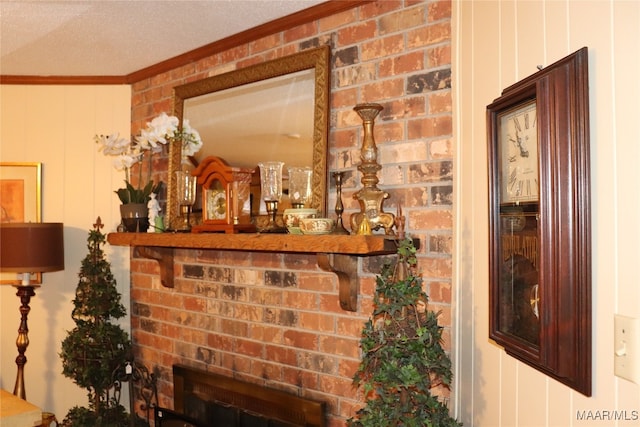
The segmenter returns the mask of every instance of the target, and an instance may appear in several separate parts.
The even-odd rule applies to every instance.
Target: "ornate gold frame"
[[[326,213],[327,171],[327,154],[329,102],[329,84],[330,78],[329,55],[330,49],[327,45],[299,52],[285,57],[272,60],[179,86],[174,87],[174,113],[182,122],[184,105],[184,100],[209,93],[239,86],[308,69],[315,69],[314,129],[313,134],[313,190],[311,207],[318,209],[322,216]],[[169,153],[166,223],[173,230],[179,208],[176,201],[174,172],[180,168],[182,153],[180,142],[172,142]]]

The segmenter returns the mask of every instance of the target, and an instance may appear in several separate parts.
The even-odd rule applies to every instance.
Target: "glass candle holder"
[[[287,230],[283,227],[279,227],[276,222],[276,217],[279,203],[282,196],[282,170],[284,162],[272,161],[270,162],[263,162],[259,163],[261,183],[261,195],[265,203],[269,219],[267,226],[261,231],[268,232],[283,232]]]
[[[176,179],[176,189],[178,203],[180,207],[180,214],[183,219],[182,226],[176,231],[191,232],[190,215],[191,211],[196,199],[196,177],[185,171],[175,171]]]
[[[303,208],[311,201],[312,181],[312,170],[307,167],[288,167],[289,181],[289,185],[288,192],[292,207],[295,208]]]

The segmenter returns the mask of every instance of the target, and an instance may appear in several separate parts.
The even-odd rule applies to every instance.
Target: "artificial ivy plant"
[[[347,424],[352,427],[429,426],[445,427],[462,425],[451,417],[447,405],[434,392],[438,386],[449,388],[452,379],[451,360],[442,347],[442,328],[438,323],[438,314],[428,309],[428,298],[422,287],[422,279],[416,273],[416,249],[412,239],[401,237],[398,243],[398,259],[396,264],[386,263],[378,276],[372,317],[364,324],[361,339],[362,360],[353,378],[354,387],[362,387],[366,403]]]
[[[126,313],[125,308],[121,302],[121,296],[116,287],[116,281],[111,272],[110,263],[106,260],[102,247],[105,242],[105,236],[100,230],[103,226],[99,216],[93,230],[88,231],[88,254],[82,261],[72,315],[76,326],[63,341],[60,355],[63,367],[63,374],[88,391],[89,408],[76,406],[70,409],[62,423],[63,426],[76,427],[111,427],[127,425],[129,419],[124,407],[111,395],[114,385],[113,373],[119,365],[124,363],[131,351],[131,343],[127,332],[111,321],[124,317]]]

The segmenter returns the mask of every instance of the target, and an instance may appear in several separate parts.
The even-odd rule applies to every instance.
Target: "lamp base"
[[[25,354],[27,348],[29,344],[27,319],[30,311],[30,307],[29,305],[31,297],[35,296],[35,290],[36,286],[31,285],[23,286],[15,285],[17,291],[16,295],[20,298],[21,304],[19,310],[21,314],[21,320],[16,341],[16,345],[18,350],[18,356],[16,357],[17,373],[13,394],[26,401],[26,394],[24,382],[24,366],[27,361]]]

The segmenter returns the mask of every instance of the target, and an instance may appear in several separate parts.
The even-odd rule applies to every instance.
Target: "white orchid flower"
[[[188,156],[192,156],[200,150],[203,144],[201,137],[198,131],[194,129],[190,126],[189,121],[185,119],[183,122],[183,155]]]
[[[113,167],[119,171],[124,170],[126,174],[125,181],[129,187],[130,170],[137,163],[142,161],[145,151],[149,152],[148,160],[149,164],[147,171],[149,178],[149,183],[152,183],[151,178],[153,162],[152,155],[162,151],[162,146],[175,139],[181,139],[186,155],[193,155],[202,147],[202,141],[199,133],[190,127],[188,121],[184,121],[185,132],[179,132],[179,119],[174,116],[169,116],[163,112],[149,122],[133,142],[120,137],[119,132],[107,136],[101,135],[95,135],[94,140],[98,145],[98,150],[109,156],[113,157]],[[161,182],[152,187],[144,184],[142,177],[143,167],[139,168],[138,188],[134,190],[128,189],[120,189],[116,192],[122,203],[145,202],[145,198],[148,197],[147,189],[160,188]]]
[[[142,129],[140,135],[136,137],[136,141],[140,147],[140,148],[144,150],[148,150],[156,146],[157,146],[156,139],[155,135],[150,131],[146,129]]]
[[[174,116],[169,116],[163,112],[151,121],[147,123],[147,127],[141,131],[140,136],[136,138],[137,142],[145,149],[153,149],[154,153],[160,151],[158,144],[166,145],[169,141],[171,139],[175,137],[179,122],[178,118]]]
[[[199,146],[194,143],[188,143],[183,145],[183,155],[186,156],[192,156],[197,153],[200,149],[202,145],[202,143],[201,142]]]
[[[140,157],[138,156],[126,154],[122,154],[117,156],[113,159],[113,163],[114,167],[118,170],[128,170],[136,163],[140,160]]]
[[[179,119],[175,116],[168,116],[166,113],[162,112],[149,123],[148,122],[148,127],[165,130],[165,133],[174,132],[177,128],[179,123]]]
[[[96,135],[94,138],[95,142],[99,144],[98,150],[103,152],[106,155],[119,155],[126,152],[129,148],[130,144],[129,140],[120,137],[118,132],[107,136],[103,135]]]
[[[169,116],[163,112],[152,120],[151,122],[147,124],[147,129],[152,129],[154,133],[157,137],[156,141],[166,144],[167,142],[167,137],[170,138],[174,137],[179,125],[179,119],[175,116]]]

